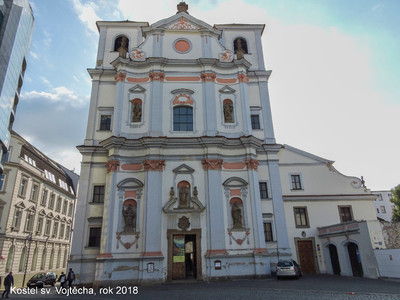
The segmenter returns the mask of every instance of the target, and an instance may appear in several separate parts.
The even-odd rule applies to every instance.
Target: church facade
[[[145,22],[96,22],[100,33],[96,67],[89,70],[93,82],[87,131],[84,144],[78,147],[83,157],[74,235],[69,266],[74,269],[79,283],[109,284],[189,279],[206,280],[241,276],[256,277],[271,274],[271,265],[280,258],[291,257],[286,225],[278,160],[279,146],[275,141],[268,92],[268,79],[271,73],[265,69],[261,41],[264,25],[236,24],[210,25],[189,15],[186,3],[179,3],[177,14],[150,25]]]

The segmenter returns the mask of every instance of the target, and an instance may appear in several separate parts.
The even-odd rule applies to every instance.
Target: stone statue
[[[241,229],[243,228],[242,219],[242,214],[241,210],[237,204],[235,202],[232,207],[231,212],[233,224],[233,229]]]
[[[125,222],[124,231],[122,232],[126,233],[131,232],[135,232],[136,228],[136,207],[131,206],[133,205],[127,205],[129,206],[124,206],[122,212],[124,219]]]
[[[237,57],[238,60],[244,58],[245,51],[244,50],[242,47],[242,41],[239,37],[236,41],[236,49],[235,53]]]
[[[223,109],[224,115],[225,123],[233,123],[233,107],[232,103],[228,101],[223,105]]]
[[[126,58],[128,51],[128,40],[124,35],[121,40],[121,46],[116,50],[119,52],[119,56],[125,58]]]
[[[179,193],[179,201],[180,199],[179,206],[181,208],[187,208],[188,206],[189,191],[187,187],[181,187]]]
[[[197,198],[198,194],[198,191],[196,186],[195,185],[193,192],[194,198]]]
[[[142,112],[142,105],[137,102],[133,104],[132,109],[132,114],[131,119],[132,117],[132,122],[141,122]]]
[[[171,186],[170,193],[169,192],[170,196],[169,200],[172,200],[174,196],[175,192],[174,193],[174,188],[172,187]]]

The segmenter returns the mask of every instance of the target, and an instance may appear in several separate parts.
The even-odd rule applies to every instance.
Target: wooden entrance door
[[[299,256],[299,262],[303,273],[306,274],[314,274],[316,273],[314,257],[314,252],[313,248],[312,241],[297,241],[297,244]]]

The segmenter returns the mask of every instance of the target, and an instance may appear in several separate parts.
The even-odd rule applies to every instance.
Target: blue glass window
[[[173,113],[173,130],[176,131],[193,131],[193,109],[190,107],[179,106],[181,107],[178,107],[174,108]]]

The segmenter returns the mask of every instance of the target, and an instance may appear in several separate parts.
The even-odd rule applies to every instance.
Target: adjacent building
[[[3,173],[3,160],[8,148],[10,140],[10,133],[14,121],[26,66],[26,57],[28,56],[34,27],[34,17],[30,6],[28,0],[0,0],[0,157],[2,160],[0,164],[0,173]]]
[[[300,263],[304,273],[324,273],[348,276],[353,276],[375,278],[379,276],[377,261],[373,250],[386,248],[380,224],[376,217],[374,206],[374,201],[377,196],[367,189],[359,178],[343,175],[334,168],[333,162],[290,146],[284,145],[279,153],[279,161],[284,205],[290,245],[294,259]]]
[[[377,195],[377,197],[374,203],[376,211],[376,214],[379,219],[389,222],[391,222],[393,213],[394,203],[390,202],[393,197],[391,191],[373,191],[373,193]]]
[[[359,178],[343,176],[333,168],[332,162],[292,147],[275,143],[267,82],[272,72],[265,69],[261,39],[265,26],[261,24],[224,24],[212,26],[190,15],[186,4],[181,2],[175,15],[150,25],[146,22],[96,22],[100,34],[95,68],[89,70],[92,80],[92,90],[86,138],[78,148],[83,156],[74,237],[69,265],[75,270],[78,283],[100,285],[164,281],[184,279],[210,280],[221,278],[270,276],[278,259],[295,257],[305,266],[304,273],[332,273],[345,275],[376,277],[376,261],[371,261],[372,247],[384,247],[373,205],[374,197]]]
[[[12,270],[16,286],[22,286],[35,273],[52,271],[58,273],[65,271],[70,249],[71,236],[74,220],[77,183],[79,176],[66,169],[45,155],[16,133],[12,131],[9,149],[4,164],[4,172],[0,177],[0,273],[2,277]]]

